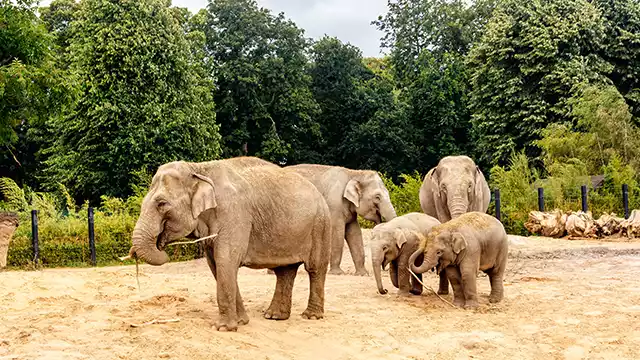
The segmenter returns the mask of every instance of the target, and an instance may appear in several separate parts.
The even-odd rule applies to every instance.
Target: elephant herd
[[[389,266],[390,278],[401,295],[422,294],[422,285],[409,275],[410,268],[420,280],[423,273],[434,268],[440,277],[439,294],[447,294],[450,281],[454,295],[454,304],[467,308],[478,307],[475,281],[478,270],[487,273],[491,283],[490,302],[499,302],[503,297],[502,280],[507,258],[507,237],[501,222],[486,213],[490,197],[489,189],[482,173],[472,160],[465,156],[450,156],[442,159],[424,178],[419,197],[423,213],[413,213],[397,216],[385,185],[376,171],[347,169],[343,167],[309,164],[282,167],[255,157],[241,157],[197,163],[178,161],[161,165],[154,175],[132,235],[130,255],[157,267],[170,260],[164,249],[169,244],[182,238],[209,238],[202,241],[206,259],[216,281],[219,318],[214,325],[218,331],[237,331],[238,326],[249,323],[237,282],[238,268],[269,269],[276,275],[276,288],[269,307],[264,314],[265,318],[282,320],[290,318],[293,286],[299,266],[303,264],[309,276],[310,292],[307,307],[301,315],[308,319],[321,319],[324,314],[324,289],[327,274],[345,274],[340,267],[345,239],[352,255],[356,275],[366,276],[364,247],[358,215],[377,224],[372,231],[371,251],[374,276],[380,293],[387,294],[382,285],[381,270]]]

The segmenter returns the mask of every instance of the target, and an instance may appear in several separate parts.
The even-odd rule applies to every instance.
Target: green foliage
[[[401,174],[400,177],[403,181],[398,185],[393,182],[388,176],[382,176],[383,181],[390,194],[391,201],[396,211],[396,215],[400,216],[412,212],[422,212],[419,199],[419,191],[422,184],[423,176],[416,171],[412,174]]]
[[[52,157],[45,162],[50,166],[43,180],[51,186],[51,182],[61,182],[69,188],[76,199],[89,199],[93,202],[99,201],[101,195],[124,197],[131,194],[130,172],[143,168],[151,170],[164,163],[175,160],[200,161],[217,159],[220,153],[220,138],[210,91],[212,85],[210,79],[201,77],[202,71],[183,27],[164,0],[123,1],[109,0],[84,0],[80,4],[76,20],[71,24],[70,55],[72,62],[71,67],[82,79],[82,94],[72,113],[52,124],[59,136],[55,143],[47,152]]]
[[[208,69],[216,78],[216,86],[212,93],[217,107],[217,119],[221,125],[221,132],[224,142],[223,152],[225,157],[241,155],[255,155],[271,161],[292,164],[314,157],[320,135],[317,123],[313,119],[318,110],[309,87],[311,79],[307,73],[308,58],[304,55],[308,44],[301,30],[281,13],[274,17],[267,9],[258,8],[256,0],[212,0],[202,12],[200,25],[206,36],[205,48],[208,60]]]
[[[25,267],[33,264],[33,250],[31,242],[31,232],[30,209],[38,210],[40,258],[44,267],[74,266],[90,266],[90,252],[88,240],[88,203],[79,208],[74,206],[66,189],[62,186],[55,193],[40,193],[26,192],[18,187],[10,178],[0,178],[0,188],[4,200],[0,205],[0,209],[15,211],[19,213],[20,224],[15,233],[9,246],[8,265],[12,267]],[[131,236],[139,214],[141,198],[139,194],[126,199],[103,197],[103,206],[94,210],[94,225],[96,245],[96,254],[98,265],[112,265],[121,263],[118,258],[127,255],[131,246]],[[192,259],[199,256],[198,244],[178,245],[169,252],[173,262]],[[63,215],[63,209],[68,209],[68,214]],[[146,186],[141,182],[140,188]]]
[[[567,109],[577,87],[586,82],[603,80],[605,74],[612,68],[597,54],[603,49],[604,22],[598,9],[588,0],[517,1],[505,0],[498,5],[481,38],[470,51],[467,64],[471,72],[470,108],[473,112],[472,122],[477,138],[476,146],[482,149],[480,159],[493,164],[505,164],[512,151],[525,150],[530,159],[539,156],[539,149],[531,144],[532,140],[540,139],[541,130],[551,123],[571,122],[571,116]]]

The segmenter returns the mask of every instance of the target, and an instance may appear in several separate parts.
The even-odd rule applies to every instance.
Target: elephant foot
[[[217,331],[226,332],[237,332],[238,326],[238,322],[234,321],[231,321],[219,320],[214,325]]]
[[[301,315],[304,318],[310,320],[318,320],[323,318],[323,311],[306,309]]]
[[[245,313],[243,314],[239,314],[238,317],[238,324],[241,325],[245,325],[249,323],[249,316]]]
[[[284,311],[268,309],[264,314],[265,319],[278,320],[287,320],[290,316],[290,311]]]
[[[448,289],[444,290],[443,289],[439,289],[437,292],[438,295],[447,295],[449,294],[449,290]]]
[[[456,306],[461,308],[465,306],[465,302],[464,298],[456,298],[454,295],[453,304]]]
[[[409,292],[414,295],[421,295],[422,293],[422,289],[411,289]]]
[[[343,275],[345,274],[343,270],[341,268],[337,267],[333,268],[331,268],[328,272],[329,274],[334,275]]]
[[[364,269],[357,270],[355,271],[355,275],[358,276],[369,276],[369,274],[366,269],[362,268]]]
[[[471,301],[466,301],[465,306],[464,304],[464,309],[475,309],[479,307],[479,304],[477,300],[473,300]]]
[[[407,297],[411,296],[411,292],[410,291],[402,290],[398,290],[397,293],[398,296],[403,297]]]
[[[489,302],[492,303],[497,303],[503,300],[503,296],[501,295],[495,295],[491,294],[489,297]]]

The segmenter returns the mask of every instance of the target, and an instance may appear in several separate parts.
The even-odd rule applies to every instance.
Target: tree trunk
[[[13,213],[5,213],[0,213],[0,269],[5,268],[7,264],[7,259],[9,244],[12,237],[19,224],[18,218],[17,214]]]

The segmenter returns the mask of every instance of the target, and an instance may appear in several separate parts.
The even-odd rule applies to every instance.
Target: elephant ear
[[[474,193],[472,198],[470,207],[473,211],[486,212],[490,201],[490,190],[487,183],[485,178],[481,170],[476,166],[475,176]]]
[[[466,248],[467,244],[466,240],[462,234],[460,233],[453,233],[451,238],[452,240],[452,249],[455,254],[459,254],[460,252]]]
[[[200,174],[195,173],[192,175],[199,180],[196,185],[196,189],[191,200],[191,208],[193,216],[196,220],[203,211],[217,207],[215,188],[213,182],[210,178]]]
[[[357,207],[359,207],[360,198],[361,196],[361,192],[360,183],[356,180],[353,179],[348,182],[344,191],[343,196],[345,198],[352,203]]]
[[[433,205],[436,213],[432,215],[438,218],[441,222],[445,222],[451,219],[446,201],[446,197],[441,196],[440,183],[439,175],[437,171],[438,167],[436,166],[430,170],[424,178],[423,185],[426,184],[431,191],[431,195],[433,200]]]
[[[403,248],[402,247],[407,241],[408,240],[406,234],[404,230],[400,229],[396,229],[394,233],[394,238],[399,249]]]

